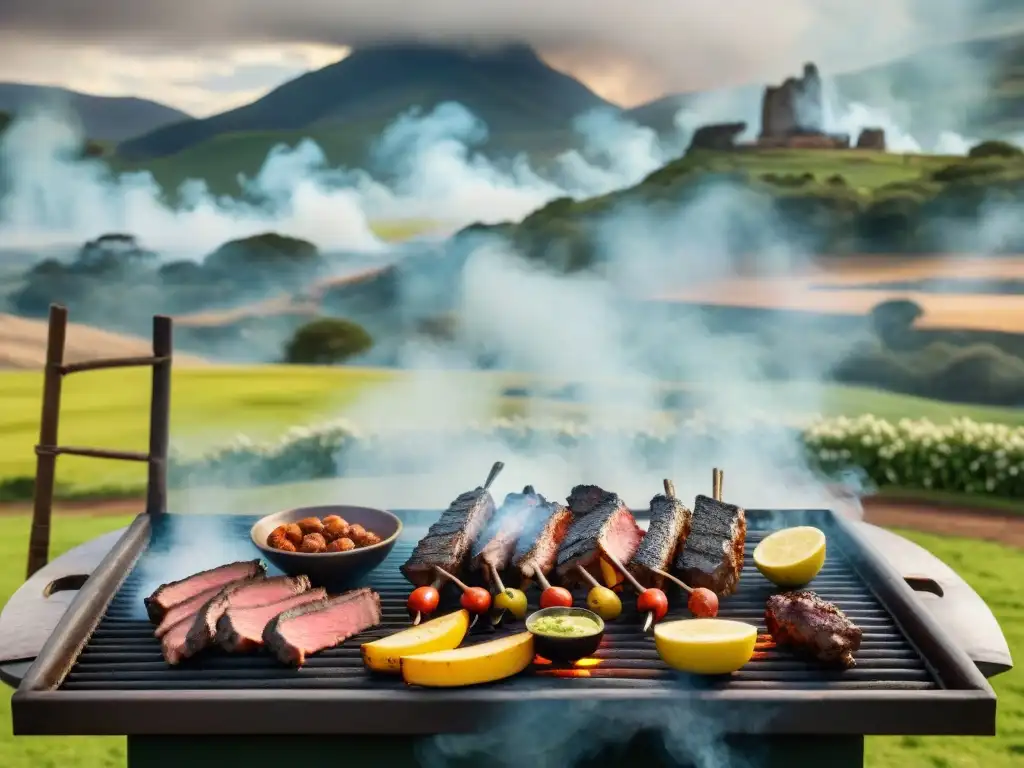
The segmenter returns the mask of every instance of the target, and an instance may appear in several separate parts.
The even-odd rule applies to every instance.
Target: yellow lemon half
[[[424,623],[362,645],[361,649],[364,663],[368,669],[378,672],[400,673],[401,669],[400,659],[404,656],[454,649],[462,642],[468,630],[470,619],[467,611],[461,610],[431,620]]]
[[[654,634],[656,649],[664,662],[675,669],[696,674],[711,675],[729,674],[743,667],[752,658],[757,638],[757,628],[751,624],[723,619],[702,618],[679,620],[655,625]]]
[[[826,556],[826,538],[823,532],[817,528],[809,526],[800,526],[777,531],[769,535],[758,544],[753,553],[753,559],[757,568],[768,580],[781,587],[797,587],[809,583],[820,571],[824,564]]]

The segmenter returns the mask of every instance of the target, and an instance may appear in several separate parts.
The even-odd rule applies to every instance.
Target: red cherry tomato
[[[661,619],[668,613],[668,600],[666,595],[662,590],[655,588],[648,588],[639,595],[637,602],[637,610],[642,613],[652,612],[656,621]]]
[[[688,601],[688,608],[695,617],[702,618],[712,618],[717,616],[719,608],[719,601],[717,595],[711,590],[704,588],[695,588],[690,594]]]
[[[573,599],[571,594],[567,589],[560,587],[549,587],[543,591],[540,600],[540,604],[541,608],[557,607],[571,607],[573,603]]]
[[[483,614],[487,613],[491,606],[492,598],[489,591],[481,587],[472,587],[464,591],[460,600],[461,606],[466,610],[474,614]]]
[[[414,613],[418,612],[424,615],[428,615],[434,612],[438,607],[440,596],[436,588],[429,586],[424,586],[416,589],[410,594],[407,604],[410,613]]]

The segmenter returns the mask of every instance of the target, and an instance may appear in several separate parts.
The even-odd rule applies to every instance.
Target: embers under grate
[[[229,560],[254,558],[256,551],[248,541],[248,531],[255,519],[168,516],[158,522],[150,547],[121,588],[60,688],[67,691],[104,691],[270,689],[408,690],[400,680],[370,677],[363,671],[358,644],[409,626],[405,605],[410,587],[397,570],[413,547],[418,531],[408,530],[393,552],[368,583],[381,594],[384,624],[373,631],[349,640],[342,647],[316,655],[300,671],[283,668],[266,655],[230,656],[215,651],[174,668],[165,665],[151,627],[142,614],[142,599],[155,585],[151,576],[160,558],[197,558],[196,570]],[[751,514],[745,567],[738,594],[722,601],[720,616],[758,624],[761,633],[755,658],[739,672],[725,680],[703,681],[702,687],[731,690],[925,690],[939,687],[923,660],[853,568],[840,548],[831,542],[825,567],[810,587],[843,609],[865,632],[855,669],[836,672],[773,647],[764,630],[763,613],[766,599],[776,590],[757,572],[750,559],[753,548],[764,536],[757,515]],[[660,662],[652,637],[640,633],[641,617],[632,609],[633,597],[626,595],[624,616],[609,624],[603,644],[594,657],[567,669],[538,664],[532,671],[501,684],[502,689],[527,692],[555,685],[581,689],[646,687],[677,684],[681,677]],[[235,542],[211,562],[209,552],[195,552],[215,535],[219,543]],[[676,596],[668,619],[688,616],[683,599]],[[492,638],[495,634],[487,630],[471,636],[469,643]],[[584,592],[577,592],[577,604],[582,604]],[[537,591],[528,593],[535,606]],[[522,631],[520,624],[507,631]]]

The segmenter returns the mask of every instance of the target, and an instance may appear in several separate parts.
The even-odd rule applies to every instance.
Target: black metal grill
[[[28,733],[175,733],[187,720],[189,733],[219,733],[224,727],[213,721],[234,709],[232,732],[279,732],[281,712],[310,704],[303,726],[310,732],[329,723],[350,733],[410,732],[427,733],[472,728],[473,718],[492,708],[521,700],[677,700],[681,697],[734,707],[783,707],[771,726],[786,732],[903,733],[990,733],[994,727],[995,702],[989,686],[960,651],[949,646],[908,589],[856,536],[852,527],[825,511],[753,511],[748,512],[747,558],[738,593],[721,601],[720,616],[758,624],[760,634],[754,660],[728,678],[697,678],[676,673],[659,660],[652,637],[643,635],[630,593],[624,593],[624,614],[607,626],[605,639],[594,657],[567,668],[539,663],[519,677],[489,686],[440,692],[409,688],[401,680],[367,675],[361,663],[359,644],[409,626],[406,601],[410,588],[397,569],[437,512],[406,512],[406,530],[391,555],[367,582],[382,595],[383,625],[313,657],[299,670],[284,668],[267,654],[229,656],[215,650],[173,668],[166,665],[143,609],[143,597],[163,582],[229,561],[257,557],[248,537],[254,517],[167,516],[144,521],[149,542],[128,574],[127,557],[105,597],[96,597],[100,622],[79,612],[80,641],[51,639],[65,655],[63,664],[54,650],[29,690],[18,691],[13,702],[16,730]],[[752,565],[751,551],[769,530],[780,525],[816,524],[829,538],[826,566],[809,587],[836,604],[865,632],[852,670],[833,670],[774,646],[765,632],[763,615],[766,599],[776,591]],[[688,616],[682,596],[674,596],[668,619]],[[494,631],[481,627],[467,642],[493,639]],[[54,718],[76,724],[75,731],[42,722]],[[522,631],[521,624],[497,632]]]
[[[241,688],[385,688],[401,692],[405,687],[401,681],[368,677],[362,665],[358,644],[410,626],[405,603],[411,588],[397,569],[408,557],[416,540],[405,536],[368,584],[381,594],[383,626],[347,641],[342,647],[315,655],[300,671],[284,668],[268,655],[235,656],[213,652],[172,669],[164,662],[152,626],[141,614],[142,599],[152,590],[153,580],[147,577],[147,552],[112,602],[106,614],[62,685],[63,690],[123,690]],[[775,591],[752,564],[751,553],[766,532],[754,531],[748,535],[746,564],[737,595],[723,600],[720,616],[759,625],[760,634],[755,659],[728,680],[711,683],[714,687],[741,688],[771,686],[782,689],[937,688],[937,681],[877,598],[867,588],[837,547],[829,548],[825,566],[811,587],[822,597],[837,604],[865,633],[854,670],[834,671],[773,646],[765,630],[763,615],[766,599]],[[647,686],[661,681],[674,682],[680,677],[659,660],[652,636],[641,633],[642,620],[631,607],[634,602],[628,592],[624,594],[625,615],[607,625],[605,640],[593,659],[569,669],[546,669],[542,664],[522,677],[502,685],[529,691],[538,685],[537,677],[556,676],[571,678],[566,684],[582,688]],[[244,541],[255,519],[243,518],[229,521],[233,535]],[[678,597],[668,619],[688,617],[684,600]],[[476,641],[494,638],[491,632],[480,632],[470,639]],[[584,604],[585,592],[576,592],[576,604]],[[521,624],[506,631],[522,631]],[[531,592],[533,603],[539,594]]]

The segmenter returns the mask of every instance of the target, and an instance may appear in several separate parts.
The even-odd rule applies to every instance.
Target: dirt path
[[[1003,514],[904,500],[865,498],[863,502],[867,522],[886,527],[898,527],[930,533],[982,539],[1024,548],[1024,515]],[[144,501],[140,499],[117,499],[62,502],[55,509],[55,514],[130,515],[144,510]],[[0,503],[0,515],[31,514],[31,503]]]

